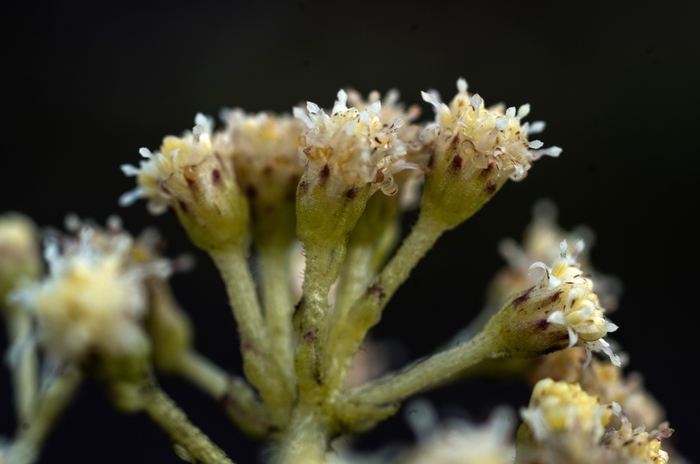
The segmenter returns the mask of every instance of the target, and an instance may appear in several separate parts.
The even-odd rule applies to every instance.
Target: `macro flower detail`
[[[169,264],[161,259],[142,263],[135,261],[130,254],[134,242],[131,236],[120,230],[104,231],[87,224],[80,225],[76,237],[67,236],[47,239],[43,256],[48,264],[48,276],[41,281],[12,293],[12,299],[25,307],[35,317],[37,324],[36,340],[59,363],[83,362],[86,356],[92,352],[109,357],[128,356],[134,352],[140,352],[148,342],[141,326],[141,322],[147,307],[147,298],[144,280],[150,276],[167,276],[171,270]]]
[[[602,338],[608,333],[617,330],[618,326],[607,320],[604,315],[604,310],[600,307],[597,294],[593,290],[593,283],[591,279],[584,276],[576,259],[577,252],[572,256],[567,256],[567,243],[565,239],[560,245],[560,256],[551,268],[542,262],[534,263],[529,269],[541,268],[546,272],[537,287],[540,291],[561,292],[561,297],[564,301],[563,309],[552,312],[546,319],[549,323],[566,326],[569,337],[569,347],[580,345],[585,347],[587,351],[587,365],[592,351],[601,351],[608,355],[612,363],[617,366],[621,365],[620,357],[613,353],[608,342]],[[577,243],[577,250],[583,250],[583,241]]]
[[[529,105],[523,105],[517,112],[513,106],[504,111],[501,106],[486,108],[482,99],[478,94],[470,95],[467,91],[467,82],[460,78],[457,83],[458,92],[449,105],[442,102],[436,91],[422,92],[423,99],[433,105],[436,115],[435,122],[426,126],[420,136],[431,155],[426,176],[422,208],[435,220],[450,228],[456,227],[470,217],[498,192],[509,178],[522,181],[531,166],[531,162],[545,155],[558,156],[562,150],[557,147],[542,149],[542,142],[535,140],[529,142],[528,135],[542,131],[545,125],[541,122],[520,125],[520,119],[529,114]]]
[[[468,94],[466,81],[460,78],[457,82],[458,93],[448,105],[442,102],[437,92],[422,92],[423,99],[435,107],[436,121],[424,129],[423,137],[434,142],[436,146],[436,157],[445,157],[434,162],[454,165],[465,162],[473,163],[477,169],[486,169],[491,163],[514,180],[522,180],[531,166],[531,162],[545,155],[556,157],[562,152],[559,146],[541,150],[543,143],[538,140],[529,141],[528,136],[543,131],[546,124],[541,121],[521,125],[520,120],[529,114],[530,107],[527,103],[516,110],[514,106],[504,110],[502,104],[487,108],[481,96]]]
[[[306,159],[299,149],[301,133],[305,128],[303,122],[288,115],[277,115],[267,112],[249,114],[238,108],[222,112],[222,118],[226,123],[226,128],[215,135],[215,144],[220,148],[222,155],[233,160],[237,181],[242,191],[250,198],[253,208],[260,214],[272,208],[279,202],[293,202],[295,198],[296,188],[305,166]]]
[[[134,238],[123,230],[119,218],[110,217],[105,228],[68,215],[64,232],[37,228],[27,218],[12,214],[0,216],[0,313],[8,328],[10,374],[18,428],[10,441],[0,437],[0,462],[35,463],[48,435],[86,377],[99,382],[119,411],[144,413],[166,432],[178,457],[189,462],[234,464],[224,451],[197,427],[159,384],[160,375],[176,375],[205,393],[248,436],[269,442],[259,459],[270,464],[324,464],[335,462],[530,464],[666,464],[674,449],[661,450],[661,440],[671,435],[661,409],[643,389],[639,376],[623,376],[622,361],[604,338],[618,327],[606,319],[604,307],[614,309],[616,289],[590,268],[584,245],[592,235],[579,229],[569,233],[556,226],[554,206],[540,203],[522,246],[507,241],[500,247],[509,267],[494,277],[483,312],[464,307],[469,298],[459,299],[454,316],[477,316],[452,342],[399,368],[389,357],[397,354],[396,344],[372,340],[390,302],[441,236],[470,218],[510,180],[524,179],[534,161],[545,155],[557,157],[561,150],[529,138],[544,129],[544,122],[522,123],[530,107],[486,107],[480,95],[468,93],[465,79],[457,80],[457,95],[446,105],[435,91],[423,92],[423,99],[435,107],[435,121],[419,122],[420,108],[402,104],[397,90],[365,96],[354,90],[340,90],[331,111],[310,102],[290,114],[226,109],[220,114],[226,126],[214,133],[212,120],[199,113],[191,130],[164,137],[158,150],[140,149],[141,164],[120,166],[123,173],[136,179],[136,188],[120,197],[122,207],[144,198],[151,214],[173,211],[191,242],[210,257],[223,285],[236,332],[223,339],[222,349],[240,348],[240,365],[223,367],[197,352],[190,313],[203,317],[221,298],[214,294],[192,295],[193,308],[182,307],[177,296],[188,287],[172,288],[166,277],[188,264],[160,257],[165,240],[151,229]],[[484,424],[456,419],[443,421],[427,402],[406,403],[413,396],[468,376],[522,379],[534,388],[517,434],[511,408],[495,408]],[[343,451],[351,435],[368,431],[403,408],[416,435],[415,447],[391,447],[363,456]],[[438,318],[443,296],[432,284],[420,290],[431,309],[418,317]],[[407,233],[406,209],[421,204]],[[423,299],[405,303],[406,322],[413,307]],[[606,354],[610,360],[591,359],[594,351]],[[411,332],[423,338],[427,325]],[[651,433],[639,424],[658,425]],[[43,234],[44,261],[39,252]]]
[[[306,112],[300,108],[294,108],[294,115],[305,122],[309,129],[302,134],[301,145],[311,165],[308,170],[319,173],[328,168],[333,183],[335,195],[340,195],[350,188],[361,188],[370,185],[370,195],[380,188],[386,195],[394,195],[398,190],[392,176],[404,169],[419,168],[415,164],[407,162],[405,158],[407,151],[405,143],[399,139],[398,132],[405,122],[405,117],[398,116],[388,125],[383,122],[381,116],[382,104],[380,100],[373,101],[369,107],[363,109],[347,106],[348,95],[342,88],[329,115],[315,103],[307,102]]]
[[[161,214],[165,212],[168,206],[172,206],[173,201],[183,200],[187,197],[188,185],[186,170],[203,162],[207,156],[213,153],[212,130],[213,122],[201,113],[196,115],[194,129],[190,132],[186,132],[182,137],[170,136],[165,137],[159,151],[155,153],[144,147],[138,151],[145,160],[141,161],[139,168],[128,164],[121,165],[123,174],[137,178],[138,187],[133,190],[122,195],[119,200],[120,205],[127,206],[140,198],[148,199],[148,209],[153,214]]]
[[[550,433],[563,432],[574,428],[583,433],[589,433],[591,437],[591,443],[595,443],[601,439],[605,431],[605,427],[613,417],[613,405],[603,405],[597,397],[588,394],[576,383],[556,382],[548,378],[540,381],[534,387],[528,408],[522,409],[520,413],[524,421],[529,427],[536,440],[545,440]]]
[[[628,464],[667,464],[669,460],[669,453],[661,448],[662,440],[671,436],[674,430],[668,427],[668,423],[661,423],[658,428],[648,432],[643,424],[633,429],[630,421],[620,409],[616,408],[613,413],[621,418],[621,427],[616,430],[609,430],[604,437],[603,441],[611,456],[610,462],[622,462]]]
[[[146,148],[141,148],[139,153],[148,160],[142,161],[139,168],[127,164],[121,166],[123,173],[137,178],[138,187],[122,195],[119,200],[120,205],[127,206],[139,198],[148,198],[148,209],[153,214],[161,214],[169,207],[175,211],[181,223],[195,244],[204,249],[217,249],[239,243],[247,238],[249,222],[249,207],[246,199],[240,192],[230,160],[225,159],[217,152],[212,133],[213,122],[200,113],[196,115],[194,129],[185,133],[182,137],[166,136],[161,144],[160,151],[153,153]]]

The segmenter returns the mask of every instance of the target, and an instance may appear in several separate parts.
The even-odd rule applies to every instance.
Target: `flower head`
[[[608,321],[593,289],[593,281],[581,271],[575,255],[583,249],[583,242],[577,243],[574,255],[567,255],[568,246],[566,241],[562,241],[559,247],[559,257],[551,267],[539,262],[533,264],[530,269],[542,268],[545,272],[539,283],[527,290],[512,295],[501,310],[488,323],[484,330],[496,331],[508,354],[522,356],[532,356],[546,353],[569,346],[579,345],[586,348],[588,361],[592,351],[602,351],[610,357],[612,363],[620,366],[620,358],[612,352],[610,345],[602,338],[609,332],[616,330],[617,326]]]
[[[407,152],[406,144],[397,136],[406,119],[394,108],[397,117],[389,124],[382,120],[382,103],[378,98],[365,108],[347,107],[348,95],[344,90],[340,90],[330,115],[314,103],[308,101],[306,113],[300,108],[294,108],[295,115],[307,124],[308,130],[303,133],[301,143],[304,152],[309,160],[309,170],[320,173],[326,168],[332,181],[336,195],[342,195],[348,188],[359,189],[369,186],[371,194],[380,188],[386,195],[392,195],[399,191],[392,176],[403,169],[418,167],[406,161],[405,156]]]
[[[148,208],[154,214],[161,214],[169,207],[174,209],[181,223],[195,244],[204,249],[220,248],[243,242],[247,236],[249,217],[247,200],[239,191],[231,163],[219,154],[213,140],[211,120],[200,113],[196,115],[194,129],[181,137],[165,136],[159,152],[153,153],[145,147],[140,150],[141,155],[148,160],[142,161],[139,168],[125,164],[121,168],[126,175],[137,177],[138,188],[122,195],[119,201],[122,206],[129,205],[139,198],[149,199]]]
[[[544,122],[520,125],[520,120],[529,113],[529,105],[523,105],[517,111],[513,106],[504,111],[502,106],[486,108],[482,98],[477,94],[472,95],[467,92],[467,83],[463,78],[457,81],[458,92],[449,105],[442,102],[437,92],[423,92],[423,98],[434,106],[437,120],[425,128],[421,136],[424,142],[431,147],[430,173],[426,177],[426,186],[422,206],[449,227],[455,227],[473,214],[503,186],[507,179],[520,180],[524,178],[533,161],[544,155],[558,156],[562,150],[557,147],[542,149],[542,141],[529,141],[529,135],[543,130]]]
[[[621,427],[616,430],[610,430],[602,440],[608,450],[609,462],[620,462],[628,464],[666,464],[669,460],[669,453],[661,449],[662,439],[670,437],[674,430],[668,427],[668,423],[662,423],[657,429],[647,432],[645,426],[641,425],[633,429],[631,423],[618,407],[614,413],[621,418]]]
[[[517,444],[517,455],[516,462],[523,463],[548,462],[568,462],[573,463],[596,462],[602,451],[599,446],[605,433],[605,428],[613,417],[614,404],[602,404],[598,397],[587,394],[577,383],[556,382],[548,378],[540,381],[534,386],[529,406],[519,411],[524,424],[518,429]]]
[[[340,90],[334,106],[329,115],[314,103],[308,102],[306,111],[300,108],[294,108],[294,114],[309,127],[301,136],[301,146],[308,162],[297,191],[297,232],[301,241],[307,243],[310,239],[341,243],[352,230],[363,211],[369,197],[379,190],[388,195],[394,195],[399,191],[394,175],[406,169],[415,169],[420,166],[406,160],[407,144],[399,138],[399,131],[407,118],[398,116],[390,123],[384,123],[381,102],[378,98],[365,108],[347,107],[348,95],[344,90]],[[397,114],[399,107],[393,106],[392,113]]]
[[[567,241],[562,241],[560,245],[560,256],[551,268],[541,262],[534,263],[529,269],[540,268],[546,272],[537,287],[538,289],[561,292],[561,297],[564,304],[562,309],[552,312],[547,318],[547,322],[559,325],[565,326],[569,335],[569,347],[579,344],[585,347],[589,359],[591,351],[602,351],[609,356],[613,364],[620,366],[620,358],[612,352],[609,343],[602,338],[608,333],[617,330],[618,326],[607,320],[604,315],[604,310],[600,307],[597,294],[593,290],[593,283],[590,278],[584,277],[574,256],[567,256]],[[579,242],[578,248],[583,249],[583,243]]]
[[[37,341],[45,349],[49,356],[62,363],[81,363],[86,361],[91,353],[101,358],[141,357],[149,344],[141,325],[147,306],[147,297],[144,280],[150,276],[165,276],[171,271],[168,263],[159,259],[143,262],[131,254],[135,241],[113,221],[112,229],[104,230],[89,224],[78,224],[77,236],[49,237],[45,244],[44,256],[48,264],[48,275],[41,281],[14,292],[12,298],[31,312],[37,321]]]
[[[222,147],[224,155],[232,158],[237,180],[241,188],[250,199],[254,206],[256,202],[269,207],[271,203],[281,201],[294,201],[297,185],[304,169],[306,158],[300,150],[300,138],[305,126],[299,119],[288,116],[264,112],[249,114],[237,108],[221,114],[227,125],[225,130],[218,135],[216,144]]]

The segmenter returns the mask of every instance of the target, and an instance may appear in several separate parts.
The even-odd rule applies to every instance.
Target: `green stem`
[[[263,320],[262,313],[257,297],[255,285],[248,266],[246,253],[243,249],[236,247],[231,249],[212,251],[210,254],[220,273],[226,287],[234,317],[236,321],[242,344],[247,343],[255,349],[262,350],[266,347],[269,339]]]
[[[322,464],[326,463],[325,456],[329,441],[329,433],[317,413],[299,408],[295,412],[289,426],[275,450],[271,463],[276,464]]]
[[[446,229],[446,227],[421,215],[413,228],[393,257],[381,272],[373,285],[369,287],[362,297],[354,303],[347,315],[345,324],[343,337],[334,337],[338,340],[334,345],[334,351],[326,354],[329,358],[338,360],[329,365],[328,377],[343,380],[350,366],[352,357],[364,340],[369,329],[378,323],[381,317],[381,312],[396,291],[408,278],[412,270],[434,244]]]
[[[464,369],[486,359],[492,359],[506,355],[499,347],[498,342],[491,337],[482,333],[468,342],[436,354],[424,360],[417,362],[402,372],[392,374],[350,391],[340,401],[351,403],[369,403],[378,405],[400,401],[414,394],[442,383],[444,379],[450,377],[453,373]]]
[[[262,269],[262,292],[264,305],[265,321],[269,332],[271,354],[279,366],[286,383],[292,386],[295,382],[293,355],[294,337],[292,319],[294,304],[292,292],[292,283],[290,279],[291,261],[291,248],[287,246],[261,246],[258,251]]]
[[[187,351],[182,357],[176,368],[177,372],[182,376],[194,384],[204,392],[216,400],[222,399],[227,390],[229,381],[227,373],[208,359],[196,352],[192,351]]]
[[[38,358],[33,345],[30,350],[28,346],[20,351],[16,364],[12,369],[12,379],[14,400],[18,422],[25,422],[30,420],[36,406],[38,382]],[[27,313],[16,308],[10,308],[10,313],[7,319],[8,338],[11,347],[17,343],[22,343],[29,339],[31,331],[31,316]]]
[[[299,385],[300,394],[304,394],[305,385],[309,386],[317,382],[319,375],[319,362],[326,348],[323,336],[329,309],[328,295],[332,285],[336,280],[345,257],[347,244],[342,244],[330,247],[319,245],[306,245],[306,266],[303,285],[303,293],[301,311],[300,339],[295,352],[295,367]]]
[[[237,323],[241,341],[241,350],[244,363],[244,371],[249,381],[259,392],[271,415],[271,420],[276,424],[282,424],[286,422],[294,397],[293,385],[286,382],[280,366],[271,357],[269,336],[258,300],[255,285],[247,261],[246,254],[242,248],[235,247],[227,250],[214,251],[210,253],[221,274],[227,290],[234,317]]]
[[[73,398],[81,382],[82,378],[79,372],[71,367],[67,367],[54,381],[49,387],[37,396],[32,417],[26,422],[20,423],[17,435],[12,445],[24,458],[23,462],[35,462],[45,441],[51,431],[58,421],[60,416]]]
[[[174,448],[179,457],[189,462],[218,464],[223,463],[234,464],[232,460],[199,429],[191,423],[183,411],[156,385],[150,384],[142,390],[144,410],[172,439]]]

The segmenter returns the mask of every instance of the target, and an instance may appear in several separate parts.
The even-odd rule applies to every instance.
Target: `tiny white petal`
[[[142,189],[138,187],[134,189],[123,194],[119,197],[118,204],[123,207],[129,206],[139,199],[144,197]]]
[[[529,104],[525,104],[519,107],[517,114],[518,118],[523,118],[527,116],[529,114],[530,110],[530,106]]]
[[[308,101],[307,102],[307,111],[308,109],[309,113],[316,114],[320,112],[320,109],[318,105],[312,102]]]
[[[468,85],[465,79],[460,77],[457,82],[457,88],[459,93],[464,93],[467,91]]]
[[[544,131],[546,124],[544,121],[534,121],[528,125],[527,134],[528,135],[532,135],[540,133]]]
[[[124,164],[120,166],[121,171],[127,176],[130,177],[138,176],[140,172],[140,169],[130,164]]]

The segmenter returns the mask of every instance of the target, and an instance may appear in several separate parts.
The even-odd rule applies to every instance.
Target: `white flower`
[[[152,214],[163,214],[172,201],[188,190],[188,183],[183,173],[189,167],[198,165],[207,157],[214,153],[212,134],[213,121],[199,112],[195,118],[195,126],[191,132],[186,132],[182,137],[166,136],[163,140],[160,150],[154,153],[147,148],[142,148],[138,151],[145,160],[141,161],[139,167],[128,164],[121,165],[121,170],[125,175],[137,178],[138,187],[131,191],[124,193],[119,199],[119,205],[124,206],[130,205],[139,198],[149,199],[148,208]],[[168,181],[167,187],[163,184]]]
[[[435,141],[437,155],[451,152],[450,147],[458,146],[478,168],[485,169],[492,164],[502,171],[508,173],[513,180],[522,180],[531,166],[531,162],[545,155],[556,157],[562,152],[559,146],[541,150],[543,143],[538,140],[528,141],[528,135],[544,130],[544,122],[534,122],[531,128],[527,122],[521,126],[520,120],[528,114],[530,109],[528,104],[523,105],[516,111],[515,107],[511,107],[506,110],[500,105],[486,108],[483,99],[477,94],[468,94],[466,81],[460,77],[457,83],[458,92],[449,105],[442,102],[437,91],[422,92],[423,99],[434,106],[436,114],[435,122],[425,128],[422,136],[427,142]]]
[[[36,339],[52,358],[60,362],[79,362],[92,350],[97,353],[117,356],[127,354],[136,347],[142,346],[145,336],[141,327],[141,320],[146,310],[147,298],[143,280],[152,275],[167,276],[171,267],[162,259],[141,262],[130,255],[133,245],[133,237],[120,230],[103,231],[87,224],[79,224],[77,237],[50,238],[46,240],[44,255],[50,273],[41,281],[14,292],[11,297],[33,314],[37,323]]]
[[[405,158],[407,151],[406,145],[398,136],[399,129],[404,125],[405,118],[397,117],[389,124],[385,124],[381,117],[382,103],[377,99],[364,109],[347,106],[348,95],[344,90],[340,90],[330,115],[314,103],[308,101],[306,111],[300,108],[294,108],[294,115],[305,122],[309,129],[302,134],[301,145],[311,164],[316,166],[315,170],[319,171],[327,165],[331,178],[336,179],[336,189],[339,194],[348,186],[363,187],[370,183],[370,195],[380,188],[386,195],[393,195],[399,190],[392,176],[401,170],[419,168],[416,164],[408,162]]]
[[[583,250],[583,242],[579,241],[575,247],[576,251],[574,255],[567,256],[567,243],[565,239],[559,246],[560,255],[551,268],[542,262],[535,262],[529,269],[540,268],[544,270],[545,274],[535,289],[561,294],[564,299],[564,308],[553,312],[547,317],[547,322],[554,324],[564,325],[569,333],[569,347],[577,345],[585,347],[587,351],[587,366],[592,351],[601,351],[608,355],[612,363],[617,366],[621,365],[620,358],[613,353],[608,342],[603,339],[606,334],[617,330],[618,326],[608,321],[604,315],[604,310],[600,306],[598,296],[593,290],[593,283],[591,279],[584,276],[576,259],[578,253]]]

